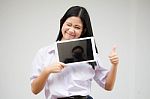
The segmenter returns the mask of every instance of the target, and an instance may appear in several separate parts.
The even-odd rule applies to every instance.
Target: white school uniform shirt
[[[85,96],[90,94],[91,88],[91,83],[93,79],[103,88],[105,87],[105,82],[108,71],[108,70],[103,67],[102,66],[99,55],[97,54],[95,70],[92,67],[92,66],[86,63],[71,64],[66,66],[60,73],[54,73],[50,74],[46,82],[45,87],[45,98],[48,99],[56,99],[60,97],[66,97],[70,96],[77,95]],[[32,63],[33,67],[33,69],[32,74],[30,78],[31,82],[38,76],[39,76],[44,67],[49,66],[58,61],[57,56],[55,51],[56,45],[55,43],[54,43],[49,46],[42,48],[38,51]],[[67,49],[66,52],[67,54]]]

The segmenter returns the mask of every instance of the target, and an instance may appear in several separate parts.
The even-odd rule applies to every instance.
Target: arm
[[[115,82],[117,70],[118,65],[119,61],[119,59],[116,52],[116,48],[114,47],[111,52],[109,56],[110,61],[112,65],[111,69],[110,70],[107,75],[106,80],[105,89],[111,91],[113,88]]]
[[[64,64],[59,62],[60,63],[57,63],[52,66],[45,67],[38,77],[34,79],[31,85],[32,92],[35,94],[39,94],[37,93],[41,92],[42,88],[43,89],[48,78],[51,73],[55,73],[62,72],[60,71],[64,68]]]

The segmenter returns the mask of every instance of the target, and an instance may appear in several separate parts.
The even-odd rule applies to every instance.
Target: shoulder
[[[50,45],[46,46],[43,47],[38,50],[39,55],[40,54],[44,54],[51,53],[53,51],[55,51],[55,43],[51,43]]]

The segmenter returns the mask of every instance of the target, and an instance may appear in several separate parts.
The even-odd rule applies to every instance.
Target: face
[[[62,36],[63,34],[62,40],[66,40],[75,39],[80,37],[83,30],[83,24],[80,18],[78,17],[76,17],[72,16],[74,17],[69,17],[64,23],[61,30],[62,32]]]

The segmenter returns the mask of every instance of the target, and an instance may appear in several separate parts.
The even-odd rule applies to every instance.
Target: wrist
[[[49,66],[48,66],[44,68],[44,72],[49,75],[51,72],[51,68],[50,70]]]
[[[118,64],[112,64],[113,67],[118,67]]]

